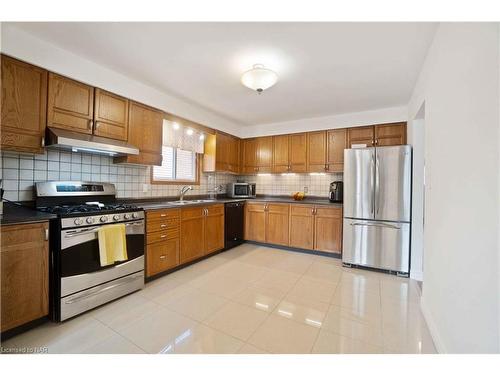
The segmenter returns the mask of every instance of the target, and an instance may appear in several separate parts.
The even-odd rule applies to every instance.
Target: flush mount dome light
[[[260,64],[255,64],[252,69],[249,70],[244,73],[241,78],[241,83],[245,86],[251,89],[256,91],[260,94],[265,90],[271,87],[277,82],[278,78],[277,74],[273,71],[264,67],[264,65]]]

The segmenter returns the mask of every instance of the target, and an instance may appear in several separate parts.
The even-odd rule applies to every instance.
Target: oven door
[[[125,223],[126,229],[126,239],[128,260],[103,267],[100,264],[98,237],[98,229],[102,226],[92,226],[81,228],[68,229],[61,231],[60,269],[61,285],[61,291],[60,296],[63,297],[71,294],[138,271],[144,270],[144,220],[139,220]]]

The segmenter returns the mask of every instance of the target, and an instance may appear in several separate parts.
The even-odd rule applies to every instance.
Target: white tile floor
[[[415,281],[373,272],[343,268],[337,259],[245,244],[147,284],[145,289],[61,324],[48,323],[2,343],[3,347],[47,347],[49,353],[436,353],[419,307],[419,293]]]

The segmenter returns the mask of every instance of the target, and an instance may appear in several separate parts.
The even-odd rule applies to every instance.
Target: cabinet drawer
[[[170,229],[167,229],[162,231],[149,233],[147,235],[147,242],[148,244],[171,239],[178,238],[179,238],[180,232],[179,228],[174,228]]]
[[[146,211],[146,217],[148,221],[158,220],[175,219],[179,219],[180,215],[180,209],[165,209],[161,210],[156,210]]]
[[[149,233],[171,229],[178,229],[180,225],[180,219],[178,218],[168,218],[164,220],[156,220],[152,221],[148,220],[147,222],[147,226],[146,230],[148,234]]]
[[[317,205],[316,210],[316,215],[319,216],[337,218],[342,218],[342,209],[340,208],[322,207],[318,207]]]
[[[179,239],[173,239],[166,241],[147,245],[147,267],[146,272],[147,276],[151,276],[177,266],[179,263]]]
[[[181,211],[181,216],[182,220],[190,219],[204,216],[204,209],[207,207],[202,207],[199,206],[195,207],[183,208]]]
[[[245,207],[247,211],[260,212],[264,212],[265,210],[266,203],[254,202],[246,202],[245,205],[247,207]]]
[[[286,214],[288,214],[290,205],[289,204],[279,203],[269,203],[267,208],[269,213]]]
[[[218,205],[212,205],[205,207],[208,211],[208,215],[219,215],[224,213],[224,205],[220,204],[216,204]]]
[[[291,206],[291,215],[306,216],[312,216],[314,207],[313,205],[293,204]]]

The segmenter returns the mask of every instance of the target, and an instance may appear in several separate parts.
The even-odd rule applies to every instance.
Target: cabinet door
[[[3,332],[47,315],[48,311],[48,289],[49,265],[48,242],[46,236],[48,229],[48,223],[39,223],[35,224],[9,225],[1,227],[1,246],[0,250],[1,260],[1,331]]]
[[[266,218],[265,203],[248,203],[248,201],[245,205],[245,239],[250,241],[265,242],[266,240]]]
[[[314,218],[313,214],[314,210],[314,206],[312,205],[292,204],[290,210],[290,246],[293,247],[305,249],[313,249],[314,243]]]
[[[290,208],[290,204],[269,203],[267,207],[266,243],[288,246],[289,244],[289,224],[290,214],[289,212]]]
[[[289,135],[281,135],[279,136],[273,136],[273,150],[272,154],[273,158],[273,172],[277,173],[281,173],[288,172],[290,168],[289,157],[289,149],[290,151],[289,142]]]
[[[205,217],[203,213],[203,207],[192,207],[190,208],[183,208],[181,211],[181,235],[180,264],[185,263],[203,256],[204,250]]]
[[[253,173],[257,172],[257,138],[253,138],[249,139],[243,139],[243,153],[242,162],[243,160],[242,171],[244,173]]]
[[[229,153],[229,137],[222,133],[217,132],[216,137],[216,171],[227,171],[228,167]]]
[[[405,145],[406,143],[407,129],[406,122],[402,122],[400,123],[396,123],[376,125],[375,128],[375,146],[384,146]]]
[[[174,238],[169,240],[153,243],[147,245],[147,250],[146,257],[147,261],[146,272],[148,277],[152,276],[159,273],[175,267],[179,264],[179,252],[180,248],[179,243],[179,238]]]
[[[48,94],[48,113],[47,126],[51,127],[64,129],[87,134],[92,134],[93,128],[94,89],[94,88],[87,85],[53,73],[49,73]]]
[[[128,137],[128,127],[129,105],[128,99],[119,96],[96,88],[95,93],[94,120],[94,134],[99,136],[126,141]]]
[[[352,145],[357,144],[362,144],[368,147],[374,146],[374,126],[366,126],[364,127],[357,127],[349,128],[347,132],[347,147],[352,149]]]
[[[314,250],[336,253],[341,253],[342,233],[342,208],[325,208],[317,207],[315,213]]]
[[[235,137],[230,137],[229,148],[229,156],[228,160],[230,172],[239,173],[240,165],[240,139],[239,139]]]
[[[343,172],[344,156],[344,150],[346,147],[347,133],[347,129],[335,129],[327,132],[327,168],[329,172]]]
[[[221,249],[224,248],[224,205],[212,205],[206,207],[205,228],[205,255]]]
[[[121,162],[148,165],[161,165],[162,158],[161,154],[162,140],[162,131],[163,117],[162,113],[158,111],[135,102],[130,102],[129,109],[128,143],[138,147],[140,151],[139,155],[131,155],[115,158],[115,163]]]
[[[257,162],[258,172],[263,172],[268,173],[272,171],[272,161],[273,141],[273,137],[259,137],[257,143]]]
[[[293,134],[289,135],[290,142],[289,140],[290,147],[289,152],[289,156],[290,172],[296,172],[298,173],[307,171],[307,133],[301,133],[299,134]]]
[[[47,71],[23,62],[1,55],[1,80],[2,84],[0,133],[2,150],[7,150],[36,153],[43,153],[43,148],[46,123],[47,89]]]
[[[319,132],[315,132],[307,133],[307,149],[308,161],[307,163],[309,172],[326,172],[326,131],[321,131]]]

